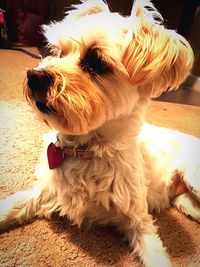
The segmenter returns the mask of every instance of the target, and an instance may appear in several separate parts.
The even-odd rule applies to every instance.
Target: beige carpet
[[[55,217],[53,221],[41,220],[37,220],[30,224],[25,226],[9,230],[0,234],[0,267],[24,266],[39,267],[88,266],[109,267],[107,266],[125,267],[140,266],[137,260],[133,258],[121,236],[111,227],[94,229],[88,232],[81,232],[62,219]],[[26,55],[16,51],[0,50],[0,163],[0,199],[19,190],[30,188],[35,180],[34,173],[34,166],[38,161],[41,148],[41,138],[44,133],[48,131],[47,127],[40,124],[35,117],[30,108],[24,100],[21,87],[26,68],[34,67],[38,61]],[[174,209],[170,209],[157,216],[157,223],[159,226],[159,232],[171,258],[175,266],[189,266],[194,267],[200,266],[200,225],[179,213]],[[150,107],[147,117],[148,121],[160,125],[169,127],[193,134],[200,137],[200,107],[187,106],[154,101]]]

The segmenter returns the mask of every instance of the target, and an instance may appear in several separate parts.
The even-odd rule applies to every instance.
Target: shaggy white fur
[[[96,224],[112,224],[117,226],[124,234],[132,249],[145,265],[151,267],[172,265],[158,235],[150,213],[154,210],[159,211],[173,204],[179,210],[200,222],[200,161],[200,141],[194,137],[167,129],[161,128],[144,123],[146,108],[151,98],[167,90],[177,88],[188,74],[193,62],[193,52],[188,42],[175,32],[164,28],[161,16],[149,1],[138,0],[134,3],[130,17],[126,18],[117,13],[110,12],[106,3],[102,1],[85,0],[68,12],[62,22],[53,22],[49,25],[44,26],[44,31],[53,55],[43,59],[37,68],[28,71],[25,81],[25,95],[39,117],[52,128],[56,130],[45,137],[45,144],[40,165],[35,169],[39,179],[34,189],[27,192],[20,192],[0,202],[0,229],[17,223],[21,224],[29,221],[34,217],[45,217],[50,218],[53,212],[58,212],[61,216],[65,216],[78,226]],[[88,150],[93,152],[93,158],[87,159],[69,156],[56,168],[49,169],[46,153],[49,142],[55,143],[57,147]]]

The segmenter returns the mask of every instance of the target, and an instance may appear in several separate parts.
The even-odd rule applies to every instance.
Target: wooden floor
[[[192,105],[200,106],[200,78],[195,77],[197,76],[190,75],[186,81],[181,85],[179,89],[175,91],[167,92],[163,94],[159,97],[154,100],[156,100],[168,102],[185,104]]]

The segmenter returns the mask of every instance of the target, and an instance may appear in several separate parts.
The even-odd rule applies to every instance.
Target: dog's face
[[[101,0],[86,0],[69,12],[63,21],[44,26],[44,32],[51,47],[53,55],[43,59],[37,67],[28,71],[25,88],[25,94],[30,103],[34,106],[40,117],[50,126],[64,133],[72,135],[84,134],[99,127],[106,121],[130,114],[141,95],[152,97],[157,95],[170,88],[176,88],[185,78],[188,73],[193,61],[193,53],[187,41],[173,31],[167,30],[160,24],[161,17],[155,10],[151,4],[147,1],[148,8],[144,6],[144,1],[136,1],[133,7],[131,17],[125,18],[117,13],[110,12],[107,5]]]

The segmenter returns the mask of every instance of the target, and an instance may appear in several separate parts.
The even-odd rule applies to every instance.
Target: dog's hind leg
[[[175,190],[175,194],[172,200],[172,204],[180,211],[186,215],[191,217],[194,220],[200,223],[200,140],[192,136],[186,136],[182,143],[181,148],[182,149],[179,157],[180,167],[175,175],[175,185],[176,183]]]
[[[29,221],[35,217],[45,217],[49,218],[53,212],[57,210],[58,206],[55,195],[51,194],[48,189],[39,189],[36,187],[29,191],[21,191],[14,194],[6,198],[7,199],[0,200],[0,229],[4,229],[16,224],[21,224],[25,223]]]
[[[181,194],[173,199],[172,204],[181,212],[190,217],[194,220],[200,223],[200,202],[198,202],[196,198],[191,194],[192,193],[188,191],[186,192]]]
[[[189,168],[184,171],[180,172],[176,171],[172,179],[172,183],[170,189],[170,196],[172,205],[175,207],[181,212],[190,217],[194,220],[198,222],[200,222],[200,191],[198,190],[197,189],[198,185],[196,181],[200,175],[195,175],[195,169],[193,165],[193,168]]]

